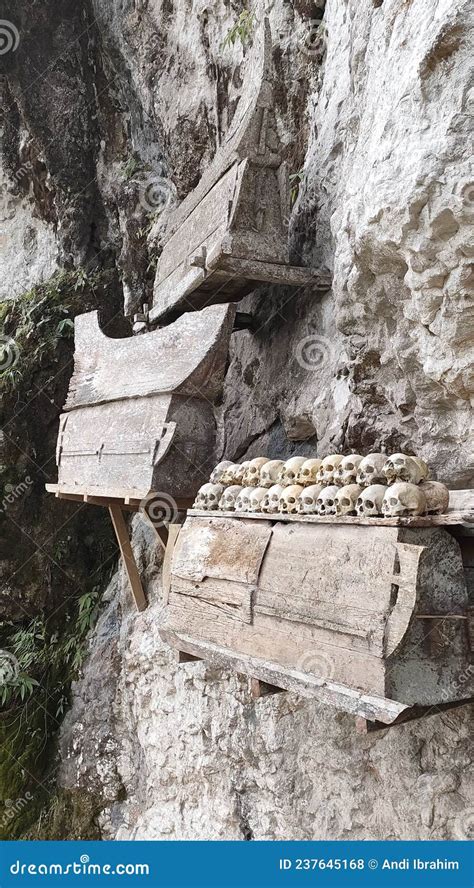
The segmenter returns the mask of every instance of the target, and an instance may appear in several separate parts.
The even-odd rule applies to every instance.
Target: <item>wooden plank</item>
[[[257,678],[267,683],[296,693],[305,698],[313,698],[353,715],[361,715],[366,719],[379,720],[386,724],[393,722],[407,707],[403,704],[386,699],[379,695],[369,695],[329,679],[323,680],[301,670],[282,669],[270,661],[255,656],[243,657],[230,647],[205,641],[183,632],[162,628],[159,634],[167,644],[179,650],[184,650],[221,668],[230,668],[239,673]]]
[[[201,581],[206,577],[236,580],[236,582],[256,584],[262,560],[272,533],[271,528],[264,523],[257,527],[246,522],[222,521],[206,517],[193,519],[192,525],[186,520],[176,546],[173,559],[173,574],[187,580]]]
[[[163,562],[162,576],[163,599],[165,604],[168,604],[171,585],[171,571],[172,559],[176,541],[181,530],[181,525],[177,523],[174,523],[169,526],[168,535],[168,539]]]
[[[137,565],[133,553],[126,524],[122,512],[121,507],[117,505],[110,505],[109,510],[119,546],[137,609],[140,612],[147,608],[147,601],[143,589]]]
[[[385,668],[383,660],[373,654],[336,646],[322,640],[323,632],[306,626],[299,626],[296,632],[293,624],[255,614],[252,625],[241,621],[235,613],[228,615],[222,609],[201,600],[191,600],[185,596],[173,594],[173,579],[164,628],[187,634],[201,640],[226,647],[243,657],[256,656],[274,663],[278,668],[301,669],[322,679],[329,676],[338,682],[356,687],[361,691],[383,695]]]
[[[326,293],[331,287],[332,281],[331,274],[315,269],[298,266],[285,265],[253,259],[248,259],[237,256],[223,256],[216,261],[216,271],[225,272],[230,276],[237,275],[253,281],[264,282],[286,286],[295,286],[299,287],[311,285],[315,289]]]
[[[396,527],[428,527],[458,525],[474,520],[474,512],[450,512],[440,515],[418,516],[403,518],[362,518],[358,516],[347,516],[341,517],[331,516],[323,517],[315,515],[293,515],[254,513],[222,512],[215,512],[190,509],[189,514],[193,516],[204,516],[218,518],[243,518],[247,520],[292,523],[340,525],[348,525]]]

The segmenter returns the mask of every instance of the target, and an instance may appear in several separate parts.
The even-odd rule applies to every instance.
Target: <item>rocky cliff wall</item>
[[[277,117],[287,157],[300,185],[289,227],[293,254],[331,269],[334,289],[322,299],[311,293],[262,287],[241,306],[256,316],[256,331],[234,334],[219,421],[222,452],[228,458],[324,453],[341,449],[412,449],[429,461],[436,476],[459,488],[472,483],[472,237],[474,173],[467,144],[474,98],[471,74],[473,12],[466,0],[330,0],[326,3],[270,1],[252,6],[256,16],[270,14],[278,76]],[[103,838],[463,838],[472,824],[468,785],[468,714],[464,709],[364,739],[356,735],[350,717],[288,694],[252,703],[243,679],[197,664],[179,666],[158,637],[161,614],[160,557],[152,536],[136,518],[133,538],[152,606],[140,617],[133,612],[120,570],[107,592],[104,611],[90,640],[90,652],[62,732],[60,785],[99,798],[97,821]],[[150,299],[154,265],[168,205],[172,206],[196,184],[228,124],[239,83],[240,40],[222,45],[243,7],[238,3],[173,0],[94,0],[76,36],[75,58],[53,68],[58,115],[80,84],[80,126],[70,129],[64,143],[80,152],[74,169],[45,181],[51,202],[33,187],[12,212],[18,238],[31,227],[47,242],[40,267],[31,261],[25,248],[5,253],[9,277],[33,281],[57,262],[113,262],[120,271],[127,312]],[[33,87],[18,75],[19,57],[7,72],[9,86],[39,160],[49,169],[46,138],[24,93]],[[87,203],[73,198],[91,165],[94,172]],[[64,28],[55,16],[57,47],[63,48]],[[158,181],[161,204],[150,201],[149,192]],[[34,35],[35,14],[27,24]]]

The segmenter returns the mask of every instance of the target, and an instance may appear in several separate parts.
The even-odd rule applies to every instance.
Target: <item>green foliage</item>
[[[142,161],[134,155],[132,154],[128,159],[123,168],[122,173],[124,178],[128,181],[132,179],[136,174],[146,172],[150,170],[150,166]]]
[[[298,195],[300,186],[304,178],[304,170],[300,169],[299,171],[289,176],[290,186],[291,184],[290,197],[290,204],[292,208],[296,202]]]
[[[83,269],[58,272],[48,281],[17,297],[4,303],[0,313],[0,334],[11,339],[14,343],[18,356],[15,362],[0,373],[0,393],[5,394],[14,392],[25,386],[33,374],[57,361],[61,343],[72,338],[74,331],[73,317],[81,311],[86,311],[84,296],[94,294],[95,288],[106,284],[109,273],[103,271],[89,274]]]
[[[239,39],[243,47],[251,40],[256,22],[255,14],[248,9],[244,7],[237,20],[229,30],[222,44],[223,48],[233,44]]]

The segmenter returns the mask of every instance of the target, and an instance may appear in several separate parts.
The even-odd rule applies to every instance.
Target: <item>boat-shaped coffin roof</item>
[[[75,343],[74,370],[65,407],[66,411],[92,405],[159,394],[178,394],[214,400],[221,392],[228,352],[229,339],[233,326],[235,307],[231,305],[215,305],[198,312],[185,313],[171,326],[128,338],[114,339],[106,336],[100,328],[96,311],[84,314],[75,318]]]

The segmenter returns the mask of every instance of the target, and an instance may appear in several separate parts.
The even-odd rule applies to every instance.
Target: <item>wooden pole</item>
[[[122,509],[119,505],[109,505],[109,511],[128,578],[137,609],[141,612],[147,608],[147,600],[142,585],[137,565],[133,553]]]

